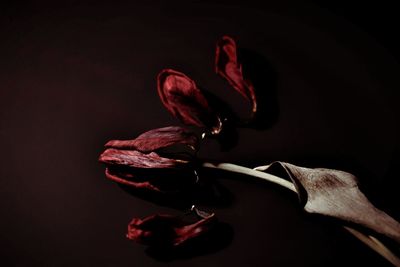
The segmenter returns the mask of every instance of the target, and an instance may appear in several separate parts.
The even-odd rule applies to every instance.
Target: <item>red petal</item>
[[[178,194],[184,192],[190,192],[191,188],[196,185],[197,177],[194,172],[190,169],[139,169],[125,168],[122,166],[110,166],[106,168],[106,177],[111,180],[120,184],[139,189],[142,189],[159,192],[171,195],[172,194]]]
[[[134,176],[131,174],[125,174],[124,177],[118,175],[110,172],[110,171],[107,167],[105,172],[106,176],[106,177],[118,183],[130,186],[137,188],[146,189],[159,192],[161,191],[160,189],[153,185],[148,181],[142,182],[135,182],[131,180]],[[126,178],[131,178],[129,179]]]
[[[143,244],[152,245],[168,245],[177,246],[182,244],[189,240],[208,232],[213,226],[216,221],[215,213],[210,214],[196,210],[195,210],[198,217],[197,221],[191,224],[183,221],[182,216],[162,215],[154,215],[141,219],[134,218],[128,226],[127,238]]]
[[[188,161],[171,159],[167,158],[161,157],[156,153],[152,152],[148,154],[144,154],[138,151],[128,150],[121,150],[110,148],[104,151],[99,157],[99,161],[107,164],[116,165],[120,165],[137,168],[175,168],[180,167],[188,163]]]
[[[206,127],[210,129],[215,133],[219,132],[221,127],[219,118],[213,112],[204,96],[193,80],[184,74],[180,72],[170,69],[164,69],[158,74],[157,81],[158,92],[162,102],[169,112],[184,123],[188,125],[193,125],[201,127]]]
[[[193,133],[189,131],[184,128],[176,126],[169,126],[171,127],[166,127],[154,129],[141,134],[136,138],[132,140],[112,140],[108,142],[105,146],[114,148],[125,149],[138,150],[145,153],[177,144],[183,144],[189,146],[191,149],[196,150],[198,149],[198,140],[197,136]]]
[[[215,70],[217,74],[218,74],[228,81],[234,89],[238,91],[238,92],[252,103],[252,113],[254,114],[257,109],[257,104],[255,92],[252,82],[244,77],[242,70],[242,65],[238,60],[237,51],[237,47],[235,41],[231,37],[227,36],[223,36],[217,43],[216,49]]]
[[[188,240],[196,237],[210,230],[211,226],[211,224],[216,218],[214,212],[213,214],[209,214],[205,217],[193,224],[192,224],[177,228],[175,228],[175,231],[177,236],[174,241],[175,246],[183,243]]]

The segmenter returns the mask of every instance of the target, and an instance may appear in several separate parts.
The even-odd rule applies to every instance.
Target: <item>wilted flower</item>
[[[200,127],[205,127],[209,129],[212,134],[218,134],[221,130],[222,125],[221,120],[213,110],[205,97],[194,81],[184,74],[180,72],[170,69],[164,69],[159,74],[157,78],[157,83],[158,91],[161,101],[169,112],[184,123],[188,125],[192,125]]]
[[[99,156],[99,161],[107,164],[106,173],[106,177],[118,183],[138,188],[145,188],[154,191],[174,191],[175,188],[192,183],[197,179],[193,172],[193,154],[198,150],[198,139],[196,135],[181,127],[165,127],[152,130],[144,133],[132,140],[115,140],[109,141],[106,145],[107,149]],[[169,152],[165,150],[177,145],[183,145],[186,150],[182,154]]]
[[[215,72],[228,81],[231,86],[236,90],[244,97],[251,102],[252,106],[252,111],[253,117],[257,110],[257,103],[255,91],[254,87],[251,81],[244,76],[243,72],[242,65],[238,58],[237,46],[235,42],[231,37],[227,36],[223,36],[217,43],[216,48],[215,68]]]
[[[128,227],[127,238],[135,241],[139,243],[151,246],[178,246],[183,244],[188,241],[206,233],[214,226],[217,220],[214,213],[209,214],[209,213],[193,208],[191,212],[185,216],[159,215],[153,215],[143,219],[133,218]],[[195,218],[190,219],[188,215],[195,215]]]
[[[359,189],[357,179],[354,175],[342,171],[327,169],[311,169],[280,162],[251,169],[227,163],[216,164],[202,163],[203,167],[214,168],[253,176],[285,187],[297,193],[304,205],[304,210],[308,212],[332,217],[354,225],[359,225],[396,241],[400,243],[400,223],[373,205]],[[101,154],[99,160],[107,165],[106,176],[113,181],[136,188],[143,188],[149,191],[170,192],[196,182],[198,178],[193,165],[194,155],[198,149],[198,140],[197,136],[181,127],[166,127],[148,131],[131,140],[111,140],[106,145],[107,149]],[[162,102],[169,112],[186,124],[207,128],[211,134],[222,136],[222,117],[226,119],[231,116],[222,116],[221,109],[213,110],[205,96],[193,81],[183,73],[166,68],[157,77],[158,92]],[[190,213],[185,216],[153,215],[142,219],[134,218],[128,226],[127,238],[140,243],[160,248],[164,251],[168,247],[174,249],[209,232],[217,222],[215,214],[201,211],[193,207]],[[244,72],[235,41],[230,36],[224,36],[218,41],[216,49],[215,72],[228,81],[230,85],[252,104],[252,121],[256,121],[257,101],[253,83],[259,85],[253,75],[253,81],[247,77],[251,75],[251,71]],[[347,230],[395,265],[400,266],[398,258],[376,238],[345,225]],[[191,151],[177,154],[167,149],[178,145],[182,146]],[[280,173],[291,179],[293,183],[267,172],[275,171],[278,166]],[[186,192],[193,199],[193,191]],[[196,216],[190,221],[188,215]],[[257,115],[262,114],[259,106]],[[213,103],[213,107],[219,106]]]

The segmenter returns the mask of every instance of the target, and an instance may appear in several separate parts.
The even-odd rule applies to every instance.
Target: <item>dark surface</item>
[[[79,4],[75,0],[61,6],[41,1],[37,3],[0,4],[0,145],[2,149],[0,175],[0,260],[3,266],[314,266],[337,266],[350,262],[362,266],[389,266],[384,260],[335,225],[303,215],[295,196],[273,185],[241,181],[240,177],[224,173],[209,174],[221,177],[220,183],[229,191],[232,198],[223,205],[207,208],[216,211],[221,221],[227,224],[218,240],[210,248],[207,242],[176,258],[159,255],[125,239],[126,225],[133,216],[140,217],[159,212],[177,212],[133,196],[106,179],[97,158],[107,140],[131,138],[146,130],[177,123],[163,107],[156,93],[155,76],[162,68],[171,67],[186,73],[201,86],[223,97],[236,106],[240,101],[227,84],[213,73],[214,47],[216,41],[223,33],[237,37],[241,46],[260,55],[262,62],[268,62],[270,85],[276,100],[276,113],[265,131],[243,129],[238,132],[238,146],[227,152],[221,152],[218,144],[212,140],[200,151],[203,157],[251,166],[282,160],[313,167],[340,168],[358,175],[367,194],[377,205],[399,220],[397,170],[399,159],[399,87],[398,43],[395,38],[398,20],[393,7],[380,4],[357,6],[339,5],[295,4],[284,1],[262,5],[251,1],[240,3],[227,1],[214,4],[210,1],[181,4],[153,1],[131,4],[97,2]]]

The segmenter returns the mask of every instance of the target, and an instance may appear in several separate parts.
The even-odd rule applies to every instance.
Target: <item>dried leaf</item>
[[[296,187],[300,200],[305,203],[304,210],[307,212],[333,217],[348,222],[357,224],[370,229],[380,234],[382,234],[400,243],[400,223],[384,212],[374,206],[359,189],[357,179],[354,175],[343,171],[319,168],[315,169],[300,167],[288,163],[280,162],[273,163],[273,164],[255,168],[258,170],[272,173],[278,167],[283,168],[287,177],[291,179]]]
[[[252,106],[252,111],[253,117],[257,110],[257,103],[255,91],[252,81],[243,76],[242,64],[239,62],[238,57],[237,46],[235,42],[231,37],[227,36],[223,36],[217,43],[216,48],[215,69],[216,73],[228,81],[233,88],[237,91],[244,97],[251,102]]]
[[[159,169],[164,168],[177,168],[182,167],[188,163],[188,161],[166,158],[159,156],[157,153],[153,152],[146,154],[133,150],[122,150],[111,148],[104,151],[99,157],[99,161],[111,165],[118,165],[131,167],[136,168],[155,168]]]
[[[197,136],[193,133],[189,131],[184,128],[177,126],[168,126],[170,127],[157,128],[143,133],[136,138],[132,140],[112,140],[106,143],[106,147],[122,149],[126,149],[137,150],[144,153],[154,151],[158,149],[163,148],[177,144],[183,144],[188,146],[193,150],[198,150],[198,140]]]
[[[217,134],[221,131],[221,121],[210,107],[209,104],[199,88],[197,86],[194,81],[184,74],[180,72],[170,69],[164,69],[159,74],[157,78],[157,83],[158,91],[161,101],[169,112],[184,123],[188,125],[192,125],[202,127],[207,127],[212,133]]]
[[[187,241],[195,238],[206,233],[215,225],[216,217],[214,213],[211,214],[195,209],[196,217],[195,222],[186,222],[182,216],[162,215],[153,215],[143,219],[133,218],[128,227],[127,238],[142,244],[153,246],[178,246],[183,244]]]

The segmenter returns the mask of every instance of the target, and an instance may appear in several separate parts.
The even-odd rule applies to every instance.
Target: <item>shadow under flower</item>
[[[260,130],[264,130],[272,127],[278,119],[279,113],[279,109],[277,97],[277,73],[265,57],[259,53],[245,48],[240,48],[238,54],[243,66],[243,73],[253,84],[257,101],[257,111],[255,116],[249,124],[248,127]]]
[[[208,207],[230,207],[234,200],[234,195],[224,186],[217,180],[218,172],[202,169],[198,171],[199,175],[199,180],[193,183],[189,183],[175,192],[159,192],[136,188],[121,184],[118,184],[121,189],[133,196],[151,202],[160,206],[174,208],[180,210],[188,210],[193,204]],[[171,179],[165,176],[165,171],[163,178],[171,183]],[[169,175],[175,175],[178,173],[174,172]]]
[[[168,262],[180,259],[187,259],[208,254],[215,253],[229,246],[232,242],[234,233],[233,229],[228,223],[218,222],[210,231],[205,234],[191,240],[187,242],[183,245],[175,247],[159,247],[151,246],[146,249],[145,252],[148,256],[158,261],[164,262]]]

